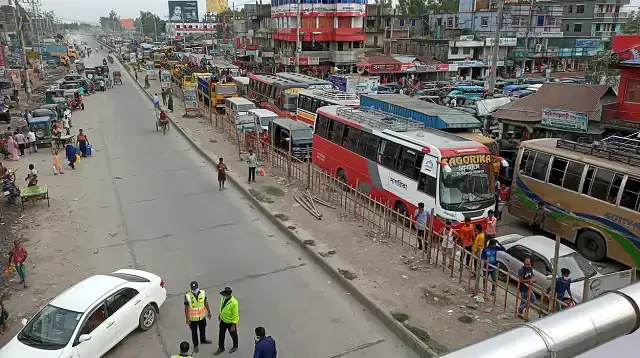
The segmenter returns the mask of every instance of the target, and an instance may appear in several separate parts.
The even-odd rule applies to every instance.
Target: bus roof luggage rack
[[[425,126],[425,123],[408,118],[399,116],[371,108],[361,107],[339,107],[336,111],[337,115],[349,120],[356,122],[375,128],[392,130],[398,132],[404,132],[414,130],[423,130]]]
[[[605,142],[608,138],[601,141],[595,141],[590,144],[579,143],[558,138],[556,147],[595,156],[622,163],[634,166],[640,166],[640,147],[636,148],[635,150],[623,149],[615,144],[616,142],[612,140]],[[617,137],[621,139],[626,137]]]
[[[355,93],[345,92],[337,90],[319,89],[311,89],[312,93],[317,96],[337,101],[358,100],[359,96]]]
[[[615,135],[615,134],[606,138],[601,141],[606,145],[606,148],[610,149],[614,148],[617,150],[639,154],[640,154],[640,137],[639,139],[640,132],[623,137]]]

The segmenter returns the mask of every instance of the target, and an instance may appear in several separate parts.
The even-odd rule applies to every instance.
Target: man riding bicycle
[[[163,110],[162,109],[159,115],[159,123],[163,125],[166,123],[167,123],[167,115],[165,111]]]

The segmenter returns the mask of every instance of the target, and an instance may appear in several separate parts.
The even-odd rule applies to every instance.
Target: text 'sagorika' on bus
[[[426,210],[435,210],[434,228],[439,231],[446,220],[451,220],[454,228],[460,225],[468,215],[474,222],[486,223],[487,212],[495,206],[492,158],[488,148],[480,143],[438,130],[425,128],[423,123],[371,109],[336,106],[318,108],[313,141],[313,162],[321,168],[332,173],[353,187],[357,182],[360,190],[384,201],[392,208],[404,213],[412,213],[420,202],[424,203]]]

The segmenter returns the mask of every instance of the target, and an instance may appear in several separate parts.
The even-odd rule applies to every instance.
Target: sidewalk
[[[474,297],[449,271],[445,274],[442,268],[428,263],[405,242],[394,241],[385,237],[374,227],[364,222],[351,214],[317,205],[324,219],[316,220],[293,199],[293,195],[305,192],[296,180],[288,179],[286,174],[268,165],[263,165],[267,175],[257,178],[257,183],[246,184],[247,166],[234,141],[225,134],[210,125],[208,114],[200,118],[181,117],[185,112],[180,96],[175,95],[172,119],[212,158],[223,157],[233,176],[257,199],[267,206],[272,213],[312,247],[357,288],[384,308],[438,353],[444,353],[483,340],[501,331],[522,324],[521,320],[512,319],[513,313],[510,308],[505,311],[491,303],[483,304],[483,297]],[[152,80],[148,93],[160,93],[159,81]],[[143,78],[139,77],[139,82],[143,85]]]

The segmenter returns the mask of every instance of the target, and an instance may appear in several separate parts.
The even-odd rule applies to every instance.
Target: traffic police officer
[[[180,343],[180,354],[176,355],[172,355],[171,358],[192,358],[192,357],[188,352],[190,348],[190,346],[188,342],[184,341]]]
[[[232,291],[230,287],[226,287],[220,293],[221,296],[219,310],[219,338],[218,342],[219,348],[213,355],[217,355],[225,351],[225,344],[226,332],[228,329],[233,342],[233,346],[229,351],[229,353],[234,353],[238,348],[238,344],[237,323],[239,322],[238,303],[235,297],[232,296]]]
[[[190,285],[191,290],[185,295],[184,306],[185,304],[185,316],[187,325],[190,327],[192,335],[192,341],[194,346],[193,353],[199,353],[199,343],[208,344],[212,343],[212,341],[206,339],[205,328],[206,330],[206,318],[212,318],[205,290],[200,290],[197,281],[192,281]],[[198,329],[199,331],[199,342],[198,339]]]

